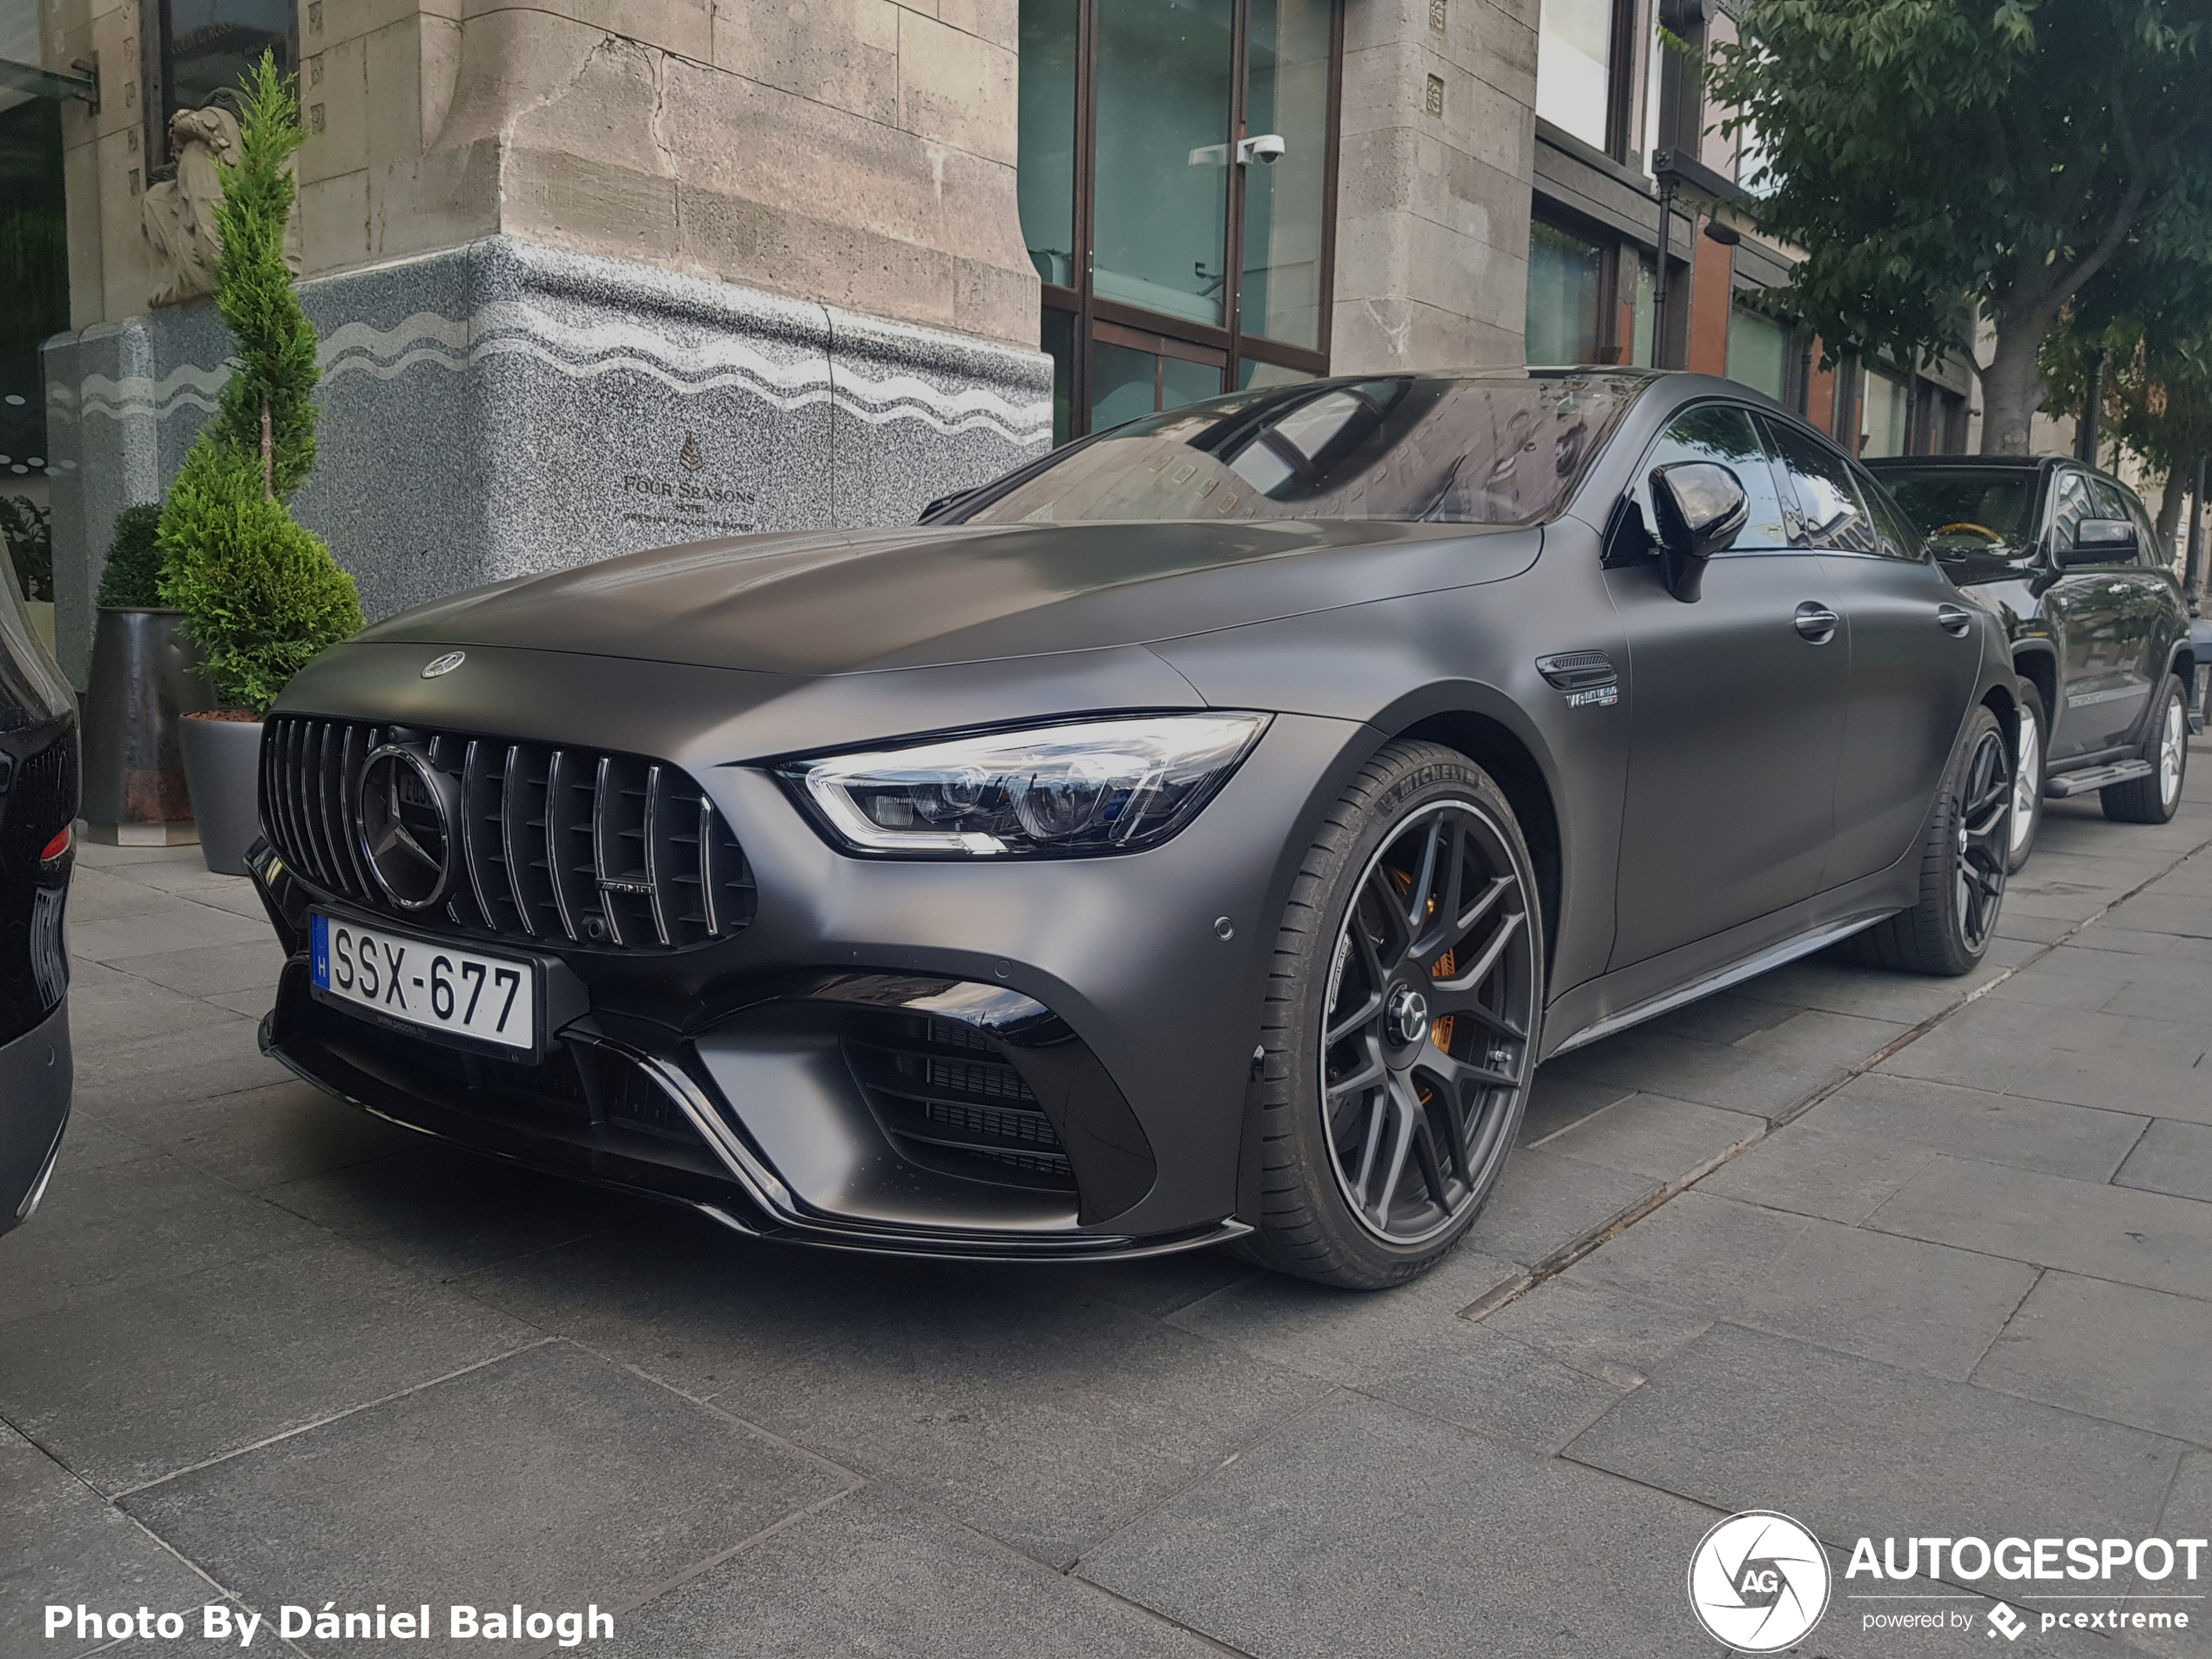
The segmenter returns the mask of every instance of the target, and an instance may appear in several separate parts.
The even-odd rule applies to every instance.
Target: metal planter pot
[[[182,612],[160,609],[101,609],[98,613],[84,708],[83,814],[90,824],[100,826],[187,823],[194,817],[179,745],[179,716],[211,706],[212,698],[196,671],[199,654],[181,631]]]
[[[262,723],[186,715],[179,721],[183,760],[196,813],[204,859],[209,871],[229,875],[246,875],[246,853],[259,833],[257,792]]]

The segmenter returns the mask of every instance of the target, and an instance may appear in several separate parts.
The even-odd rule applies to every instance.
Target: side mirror
[[[1671,595],[1683,603],[1698,599],[1706,563],[1714,554],[1729,549],[1748,522],[1749,503],[1745,491],[1733,469],[1715,462],[1689,462],[1655,469],[1649,478],[1661,550],[1662,575]]]
[[[2116,563],[2133,561],[2139,556],[2139,540],[2133,523],[2126,519],[2084,519],[2077,525],[2074,546],[2059,550],[2058,563],[2062,567]]]

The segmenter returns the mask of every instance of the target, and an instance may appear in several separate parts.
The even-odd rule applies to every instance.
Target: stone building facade
[[[1325,374],[1535,362],[1671,363],[1736,374],[1838,430],[1863,419],[1867,374],[1822,375],[1810,337],[1768,300],[1789,256],[1743,233],[1737,157],[1711,132],[1691,62],[1662,49],[1661,26],[1693,44],[1732,25],[1714,0],[0,0],[0,57],[37,53],[65,201],[67,307],[41,352],[44,426],[27,481],[52,502],[63,663],[83,683],[97,583],[117,513],[162,492],[223,383],[226,338],[208,300],[205,221],[228,129],[224,90],[265,46],[297,73],[308,138],[299,157],[298,266],[305,304],[323,333],[322,462],[295,505],[356,576],[372,617],[469,585],[650,546],[764,529],[894,524],[1069,437],[1197,396]],[[1949,388],[1898,375],[1910,408],[1875,443],[1944,447]]]

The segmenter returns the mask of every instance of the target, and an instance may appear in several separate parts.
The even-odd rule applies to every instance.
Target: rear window
[[[1321,518],[1515,525],[1539,523],[1557,511],[1638,386],[1629,380],[1566,377],[1489,382],[1392,377],[1278,388],[1207,401],[1137,421],[1067,449],[1039,472],[950,519],[970,523]]]
[[[1939,558],[1998,550],[2024,551],[2033,542],[2040,474],[2030,469],[1952,468],[1919,470],[1884,467],[1875,474]]]

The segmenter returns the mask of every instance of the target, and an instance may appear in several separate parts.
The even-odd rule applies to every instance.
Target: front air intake
[[[941,1171],[1001,1184],[1072,1192],[1076,1185],[1059,1135],[1021,1074],[995,1041],[964,1022],[920,1015],[887,1013],[860,1015],[848,1025],[844,1041],[848,1062],[887,1135],[908,1159]]]
[[[698,785],[675,765],[624,753],[287,714],[266,721],[261,753],[260,822],[272,844],[303,880],[326,893],[382,913],[509,941],[644,952],[691,948],[736,935],[752,921],[757,896],[752,873],[736,837]],[[435,907],[415,910],[395,904],[374,875],[362,835],[361,786],[369,757],[390,745],[408,750],[447,779],[455,826],[445,854],[446,882]]]

